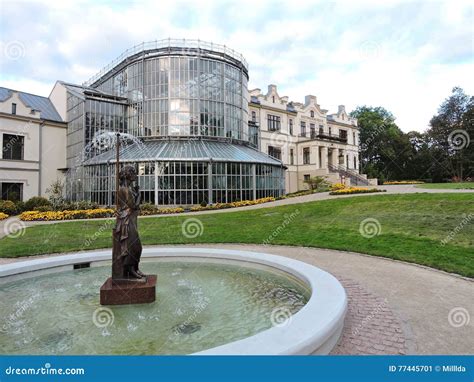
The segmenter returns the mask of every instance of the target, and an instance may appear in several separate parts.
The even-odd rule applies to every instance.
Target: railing
[[[339,135],[332,134],[326,133],[319,133],[313,132],[315,133],[311,133],[311,139],[321,139],[332,140],[346,143],[347,141],[347,135],[346,137],[342,137]]]
[[[328,164],[328,169],[332,172],[336,172],[340,174],[340,175],[350,179],[352,184],[359,185],[369,185],[369,184],[368,180],[356,172],[352,171],[351,171],[343,166],[337,166],[330,164]]]
[[[167,38],[169,39],[157,40],[149,42],[144,42],[128,49],[115,59],[109,64],[103,68],[95,75],[83,84],[85,86],[90,86],[100,78],[120,63],[129,57],[141,52],[155,49],[170,48],[199,49],[208,50],[226,55],[241,62],[247,71],[248,69],[248,63],[242,55],[234,50],[223,45],[199,40],[189,39],[175,39]]]
[[[307,132],[303,132],[299,134],[299,137],[305,138],[309,138],[314,140],[317,139],[322,139],[341,142],[343,143],[347,143],[347,137],[342,137],[338,135],[326,133],[314,132],[310,132],[310,134],[306,133]]]

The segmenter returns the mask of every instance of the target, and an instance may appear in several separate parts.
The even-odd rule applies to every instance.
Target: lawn
[[[273,244],[327,248],[358,252],[416,263],[474,278],[474,198],[472,194],[406,194],[402,195],[377,195],[337,199],[244,211],[196,215],[140,218],[139,229],[143,244],[244,243],[262,244],[266,241]],[[13,257],[111,247],[112,221],[97,220],[44,225],[28,228],[21,238],[4,238],[0,240],[0,253],[2,257]],[[361,221],[368,218],[376,219],[380,223],[381,231],[379,235],[369,238],[362,236],[359,230]],[[190,239],[183,235],[182,223],[191,217],[199,220],[202,225],[202,235]],[[454,231],[451,239],[443,245],[442,240]]]
[[[474,182],[459,182],[457,183],[429,183],[416,185],[417,188],[430,189],[474,189]]]

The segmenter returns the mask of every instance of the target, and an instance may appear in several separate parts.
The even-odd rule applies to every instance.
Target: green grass
[[[379,195],[345,198],[253,210],[200,215],[141,218],[139,222],[140,235],[144,245],[161,244],[226,243],[250,243],[261,244],[274,233],[279,232],[269,243],[283,245],[327,248],[358,252],[416,263],[474,278],[474,219],[467,219],[466,216],[474,216],[474,197],[470,194],[456,194],[425,194]],[[112,221],[83,221],[46,225],[40,225],[27,229],[21,238],[4,238],[0,240],[0,253],[2,257],[13,257],[111,247],[111,235]],[[370,239],[364,238],[359,231],[360,222],[367,218],[377,219],[381,226],[381,234]],[[203,233],[196,238],[186,238],[182,233],[182,222],[192,217],[202,221]],[[458,231],[446,245],[441,243],[454,228]]]
[[[474,189],[474,182],[460,182],[458,183],[429,183],[416,185],[417,188],[430,189]]]

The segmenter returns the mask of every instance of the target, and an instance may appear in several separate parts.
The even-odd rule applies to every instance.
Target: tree
[[[437,172],[444,174],[445,177],[460,179],[473,174],[474,149],[471,143],[471,137],[474,138],[474,97],[467,96],[460,87],[453,88],[451,96],[442,103],[436,115],[430,121],[430,128],[427,132],[427,137],[435,163],[432,165],[437,168]]]
[[[410,167],[413,154],[413,149],[408,136],[401,131],[395,123],[395,118],[392,113],[381,107],[376,107],[360,106],[350,114],[351,116],[358,119],[358,125],[360,130],[361,170],[370,177],[378,178],[382,181],[387,180],[394,180],[405,179],[406,174]]]

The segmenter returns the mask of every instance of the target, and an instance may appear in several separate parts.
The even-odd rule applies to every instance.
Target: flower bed
[[[383,185],[401,185],[418,184],[423,184],[426,182],[420,181],[416,181],[412,180],[414,181],[388,181],[383,183]]]
[[[221,209],[232,208],[238,207],[255,205],[274,201],[277,200],[273,197],[267,197],[263,198],[254,200],[248,200],[240,201],[229,203],[217,203],[212,205],[206,206],[195,206],[191,208],[191,211],[201,211]]]
[[[21,220],[26,221],[44,221],[65,220],[84,219],[88,219],[110,217],[114,216],[116,210],[112,209],[98,208],[99,209],[79,210],[51,211],[42,212],[38,211],[25,211],[19,216]]]
[[[384,192],[387,190],[383,190],[375,188],[370,188],[354,187],[350,187],[348,188],[342,189],[334,191],[332,191],[328,194],[333,195],[341,195],[352,194],[369,193]]]
[[[346,188],[346,186],[344,184],[340,183],[335,183],[331,185],[331,191],[336,191],[341,190]]]
[[[2,212],[0,212],[0,220],[4,220],[8,218],[9,216],[9,215]]]
[[[153,205],[149,204],[148,203],[146,207],[141,207],[140,211],[140,215],[143,216],[155,215],[160,214],[167,214],[180,213],[185,212],[185,209],[181,207],[177,207],[175,208],[171,207],[167,208],[159,208]]]

